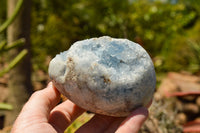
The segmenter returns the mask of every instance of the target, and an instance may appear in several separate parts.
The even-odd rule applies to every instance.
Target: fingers
[[[112,128],[116,130],[117,128],[124,119],[123,117],[119,118],[121,117],[114,117],[102,115],[96,114],[94,117],[81,127],[75,132],[78,133],[100,133],[104,132],[105,133],[106,129],[111,126]]]
[[[141,107],[141,108],[136,109],[129,117],[124,120],[116,132],[117,133],[137,133],[146,119],[147,119],[148,115],[148,111],[145,107]]]
[[[40,117],[41,121],[43,117],[43,119],[44,121],[48,121],[49,114],[52,109],[57,105],[60,100],[60,94],[57,90],[53,85],[51,81],[46,88],[42,90],[38,91],[34,93],[33,94],[30,98],[28,102],[27,102],[22,110],[22,114],[26,116],[27,117],[29,117],[29,114],[32,117]]]
[[[48,121],[49,114],[52,108],[59,102],[60,98],[60,94],[52,84],[51,81],[48,86],[44,89],[36,92],[32,95],[28,101],[24,106],[21,112],[15,122],[12,129],[13,132],[18,130],[25,129],[28,127],[42,123],[47,123]]]
[[[76,118],[82,114],[85,110],[84,110],[73,103],[70,101],[68,100],[64,102],[57,106],[51,111],[50,115],[49,122],[57,131],[58,132],[64,132],[64,131]]]
[[[118,133],[137,133],[142,125],[143,123],[146,119],[148,115],[148,111],[145,107],[141,107],[137,109],[130,115],[130,116],[125,119],[124,117],[117,117],[105,116],[96,114],[93,118],[84,125],[78,129],[76,133],[94,133],[92,132],[99,133],[103,133],[101,132],[108,133],[114,132],[116,131]]]

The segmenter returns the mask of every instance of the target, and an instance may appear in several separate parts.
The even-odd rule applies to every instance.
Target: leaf
[[[9,51],[11,49],[22,46],[25,42],[25,40],[26,39],[22,38],[20,39],[19,39],[6,46],[4,49],[4,51]]]
[[[0,51],[3,50],[7,43],[5,40],[1,42],[0,45]]]
[[[11,62],[8,66],[9,67],[4,68],[1,72],[0,70],[0,78],[2,76],[9,71],[19,63],[22,59],[23,57],[24,59],[25,55],[29,52],[25,49],[21,51]]]
[[[0,110],[12,110],[13,108],[14,107],[10,104],[4,103],[0,103]]]
[[[19,39],[15,41],[8,45],[5,45],[8,43],[6,41],[2,41],[0,44],[0,54],[2,54],[4,52],[8,51],[17,47],[19,47],[23,45],[25,43],[25,39],[24,38],[20,38],[22,39]]]
[[[4,22],[0,27],[0,33],[4,31],[14,20],[19,12],[22,6],[23,2],[23,0],[19,0],[14,11],[14,12],[11,17]]]

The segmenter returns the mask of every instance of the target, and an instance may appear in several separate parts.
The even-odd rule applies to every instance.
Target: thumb
[[[144,123],[148,116],[148,112],[147,108],[143,107],[141,107],[133,111],[131,115],[124,120],[117,130],[116,133],[137,133],[140,129],[143,123]]]

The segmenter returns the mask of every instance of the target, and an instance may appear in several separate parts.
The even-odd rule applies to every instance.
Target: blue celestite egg
[[[119,39],[113,38],[106,36],[98,38],[93,38],[80,41],[76,42],[71,46],[69,50],[61,53],[51,60],[49,67],[49,74],[56,88],[64,95],[73,102],[79,106],[83,108],[92,112],[107,115],[120,117],[122,116],[126,116],[137,107],[147,105],[151,101],[155,89],[156,81],[156,77],[155,73],[154,66],[150,57],[146,51],[139,45],[133,42],[126,39]]]

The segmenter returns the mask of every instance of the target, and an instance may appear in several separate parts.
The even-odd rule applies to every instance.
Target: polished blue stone
[[[152,98],[155,89],[156,81],[154,66],[150,57],[146,51],[138,44],[133,42],[126,39],[119,39],[113,38],[106,36],[98,38],[93,38],[80,41],[76,42],[72,45],[68,51],[63,52],[59,54],[50,62],[49,69],[49,73],[50,77],[53,81],[58,90],[65,95],[72,101],[81,107],[92,112],[98,113],[106,115],[117,116],[126,116],[134,109],[138,107],[147,105]]]

